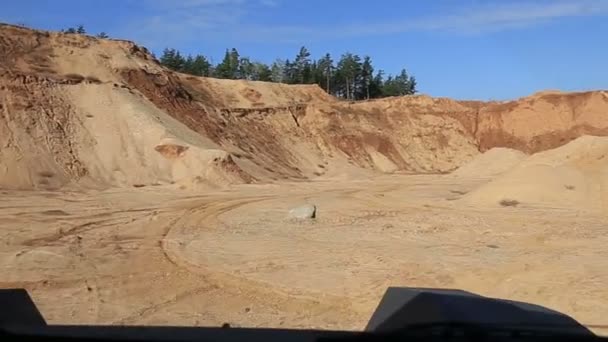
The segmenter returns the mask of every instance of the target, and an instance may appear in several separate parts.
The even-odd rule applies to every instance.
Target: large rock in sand
[[[291,209],[289,212],[289,216],[290,218],[303,220],[308,219],[314,219],[316,216],[316,206],[311,204],[306,204],[308,205],[304,205]]]

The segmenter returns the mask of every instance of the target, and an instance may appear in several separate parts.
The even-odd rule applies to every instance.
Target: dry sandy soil
[[[516,207],[471,208],[461,204],[460,197],[486,180],[430,175],[391,175],[356,181],[321,181],[267,185],[244,185],[211,194],[181,193],[160,187],[83,193],[4,191],[0,217],[2,287],[26,287],[49,323],[160,324],[217,326],[225,322],[238,326],[362,329],[386,287],[391,285],[464,289],[484,295],[532,302],[560,310],[587,324],[605,323],[608,274],[606,216],[569,209],[520,204]],[[303,203],[315,203],[319,209],[316,222],[291,222],[287,217],[288,208]]]
[[[489,296],[531,302],[559,310],[588,325],[608,324],[608,234],[608,91],[576,93],[545,92],[512,101],[496,102],[465,101],[417,96],[350,103],[334,99],[315,86],[297,86],[193,77],[166,70],[143,48],[129,42],[24,29],[0,23],[0,171],[0,288],[26,287],[49,323],[219,325],[346,329],[362,329],[387,286],[457,288]],[[293,221],[286,216],[290,208],[310,202],[318,206],[318,218],[308,221]]]

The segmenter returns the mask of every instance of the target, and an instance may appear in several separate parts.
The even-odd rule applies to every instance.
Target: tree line
[[[319,59],[312,59],[308,48],[302,47],[297,55],[292,59],[278,59],[269,65],[241,56],[235,48],[227,49],[221,62],[214,66],[207,57],[201,54],[185,56],[177,50],[172,48],[165,48],[160,58],[160,63],[167,68],[192,75],[229,79],[253,80],[291,84],[317,84],[328,93],[338,97],[350,100],[357,100],[415,94],[417,85],[415,77],[410,75],[403,69],[399,74],[386,76],[383,70],[376,71],[369,56],[360,57],[359,55],[348,52],[341,55],[337,61],[328,53]]]
[[[376,71],[369,56],[360,57],[359,55],[348,52],[341,55],[337,61],[328,53],[316,60],[311,58],[311,54],[306,47],[301,47],[297,55],[292,59],[278,59],[269,65],[252,60],[248,57],[241,56],[235,48],[227,49],[221,62],[214,66],[207,57],[201,54],[185,56],[176,49],[168,48],[164,49],[160,58],[160,63],[169,69],[197,76],[202,76],[226,79],[237,79],[252,80],[293,84],[317,84],[328,93],[340,98],[351,100],[359,100],[395,96],[410,95],[417,92],[417,83],[415,77],[408,74],[404,68],[398,75],[386,75],[383,70]],[[83,25],[77,25],[60,31],[69,34],[88,34]],[[100,32],[95,37],[102,38],[110,38],[105,32]]]

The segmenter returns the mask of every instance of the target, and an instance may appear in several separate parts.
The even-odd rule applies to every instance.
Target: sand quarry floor
[[[216,326],[226,322],[234,326],[345,329],[362,329],[387,286],[458,288],[484,295],[536,303],[564,312],[587,325],[605,324],[608,311],[608,240],[606,216],[559,208],[525,206],[476,208],[468,206],[458,199],[487,180],[435,175],[385,175],[363,180],[339,180],[239,186],[216,192],[200,194],[155,187],[87,192],[2,191],[0,210],[0,287],[26,287],[49,323],[75,323]],[[319,214],[314,222],[294,222],[287,217],[288,209],[303,203],[315,203]]]

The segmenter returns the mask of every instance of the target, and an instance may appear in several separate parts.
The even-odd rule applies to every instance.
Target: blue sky
[[[336,58],[345,51],[371,56],[376,68],[394,74],[404,67],[418,78],[420,93],[464,99],[508,99],[526,95],[543,89],[582,90],[608,88],[608,0],[541,0],[537,1],[477,0],[400,1],[394,0],[357,1],[353,0],[175,0],[89,0],[28,0],[0,1],[0,21],[25,24],[37,28],[55,30],[83,23],[90,33],[105,31],[113,37],[133,40],[146,46],[158,54],[165,47],[174,47],[186,53],[203,53],[218,63],[227,47],[236,47],[241,54],[263,62],[270,62],[277,58],[292,58],[303,44],[318,58],[328,51]]]

